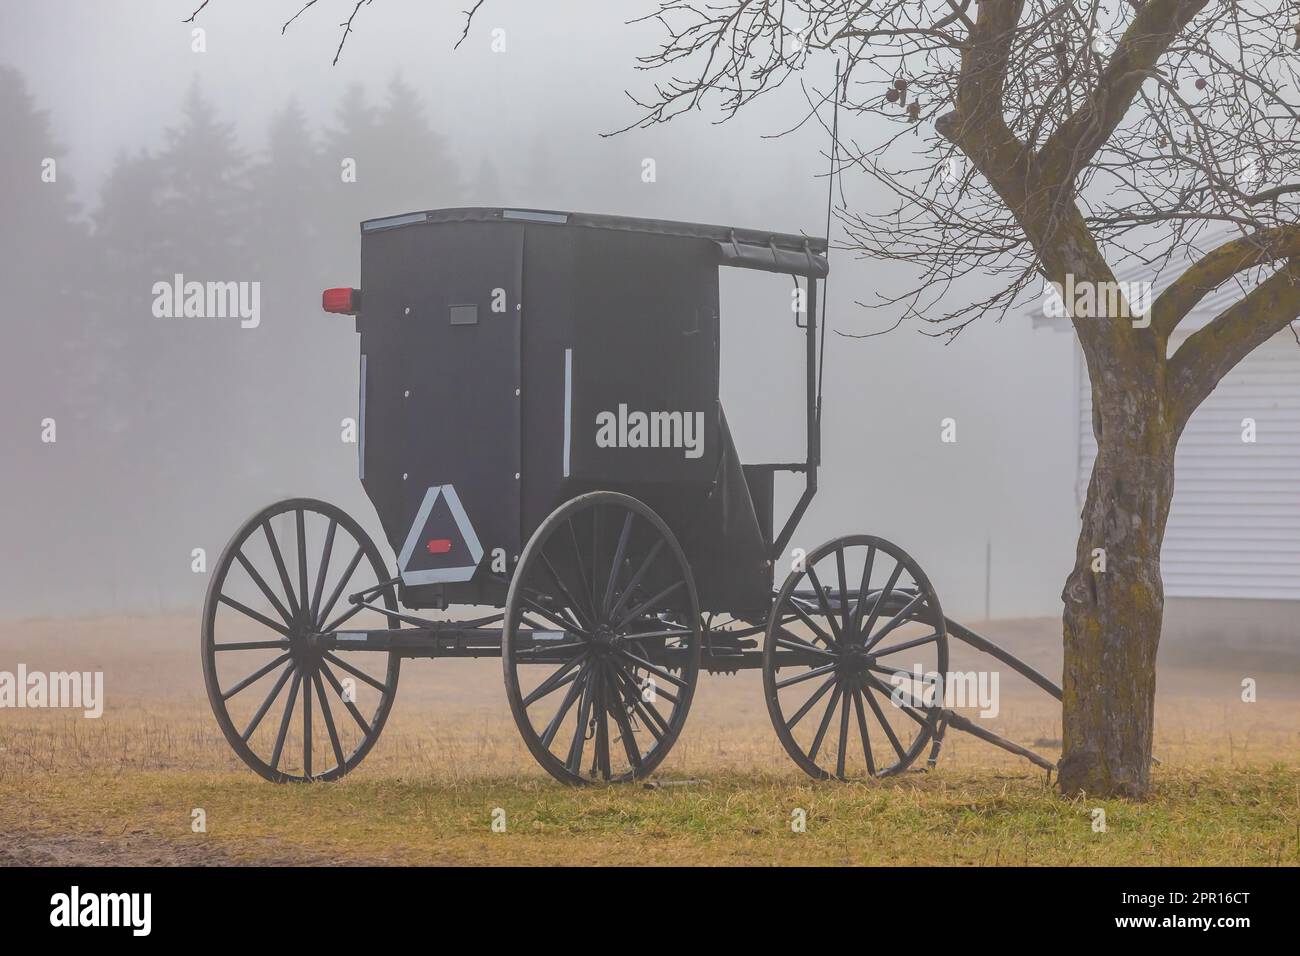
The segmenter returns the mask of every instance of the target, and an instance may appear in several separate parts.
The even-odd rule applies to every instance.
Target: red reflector
[[[324,291],[322,295],[322,306],[325,312],[344,314],[356,314],[357,310],[355,304],[359,298],[358,290],[350,288],[332,288]]]
[[[444,554],[450,552],[452,547],[452,543],[450,539],[430,539],[426,545],[427,551],[431,554]]]

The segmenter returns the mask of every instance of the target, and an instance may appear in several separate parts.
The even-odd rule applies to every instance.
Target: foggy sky
[[[208,52],[193,54],[187,17],[198,0],[57,0],[4,10],[0,62],[19,68],[67,152],[61,166],[89,211],[116,155],[157,146],[163,129],[177,121],[184,93],[194,79],[248,148],[260,149],[269,117],[293,97],[317,128],[327,126],[348,84],[360,82],[377,95],[395,73],[419,89],[461,169],[472,173],[486,157],[501,175],[503,204],[651,216],[821,235],[825,221],[824,138],[817,127],[777,140],[761,138],[789,126],[803,104],[796,90],[766,99],[722,126],[714,113],[686,116],[662,128],[602,140],[599,134],[627,124],[636,114],[623,89],[647,89],[649,77],[634,70],[634,58],[654,48],[656,26],[625,26],[622,19],[650,9],[649,2],[490,0],[462,48],[452,53],[466,3],[377,2],[361,11],[338,67],[329,66],[349,3],[323,0],[280,36],[280,26],[302,3],[213,0],[198,22],[207,32]],[[893,539],[921,561],[951,616],[980,616],[984,609],[986,540],[992,544],[992,613],[1001,616],[1058,613],[1060,587],[1072,564],[1077,523],[1075,370],[1070,336],[1031,329],[1026,318],[978,322],[948,347],[906,325],[885,337],[828,340],[821,489],[793,543],[810,549],[833,535],[865,531]],[[802,456],[802,341],[788,310],[789,279],[723,271],[723,400],[743,461],[788,460]],[[245,515],[285,493],[314,493],[324,486],[373,528],[373,511],[355,479],[355,449],[344,449],[328,479],[283,461],[284,482],[260,495],[194,503],[206,517],[201,543],[213,558]],[[854,333],[889,327],[898,313],[865,311],[853,303],[906,287],[899,269],[833,251],[828,294],[831,326]],[[105,598],[85,583],[54,578],[40,596],[5,594],[13,613],[99,607]],[[337,381],[341,396],[356,396],[356,364],[345,360],[336,367],[290,371]],[[537,144],[544,144],[556,181],[538,184],[526,173]],[[55,541],[28,542],[22,560],[60,567]],[[159,604],[198,604],[197,582],[158,594]],[[940,420],[957,418],[958,443],[940,444]],[[508,52],[491,53],[489,32],[505,28]],[[657,159],[658,182],[639,179],[644,156]],[[27,436],[6,442],[16,455],[36,454]],[[874,193],[860,181],[847,187],[869,201]],[[294,408],[283,416],[311,416],[313,409]],[[164,559],[141,552],[142,566]],[[159,514],[160,524],[189,517]],[[408,209],[428,206],[413,194]],[[596,165],[602,175],[575,174]]]

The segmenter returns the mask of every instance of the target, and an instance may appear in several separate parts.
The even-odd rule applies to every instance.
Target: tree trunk
[[[1113,368],[1094,376],[1094,427],[1099,447],[1085,503],[1075,567],[1064,588],[1063,755],[1058,772],[1062,793],[1141,798],[1148,794],[1154,710],[1156,656],[1162,623],[1164,599],[1159,557],[1172,493],[1176,429],[1169,424],[1160,388],[1140,387],[1136,375],[1118,386],[1105,380],[1120,376]]]

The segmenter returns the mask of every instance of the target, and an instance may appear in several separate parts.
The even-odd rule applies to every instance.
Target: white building
[[[1282,331],[1234,368],[1194,413],[1180,441],[1176,459],[1175,492],[1162,555],[1166,600],[1166,635],[1175,635],[1184,646],[1212,644],[1300,653],[1300,343],[1289,329]],[[1091,395],[1081,349],[1076,341],[1073,384],[1077,403],[1077,501],[1082,507],[1096,450],[1091,418]],[[1206,298],[1180,324],[1171,341],[1171,352],[1243,295],[1233,282]],[[1073,334],[1068,320],[1046,316],[1047,309],[1035,309],[1033,325]],[[1122,282],[1135,282],[1143,273],[1131,269],[1116,277]],[[1156,295],[1176,276],[1171,275],[1156,284]]]

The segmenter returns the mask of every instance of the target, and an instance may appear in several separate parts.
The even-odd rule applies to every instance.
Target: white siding
[[[1176,462],[1175,494],[1162,557],[1166,596],[1278,599],[1300,599],[1300,347],[1288,330],[1264,345],[1230,372],[1192,417],[1180,441]],[[1075,374],[1080,397],[1079,442],[1079,498],[1085,494],[1096,449],[1091,422],[1091,396],[1081,369]],[[1242,418],[1255,418],[1258,438],[1254,444],[1242,442]]]

